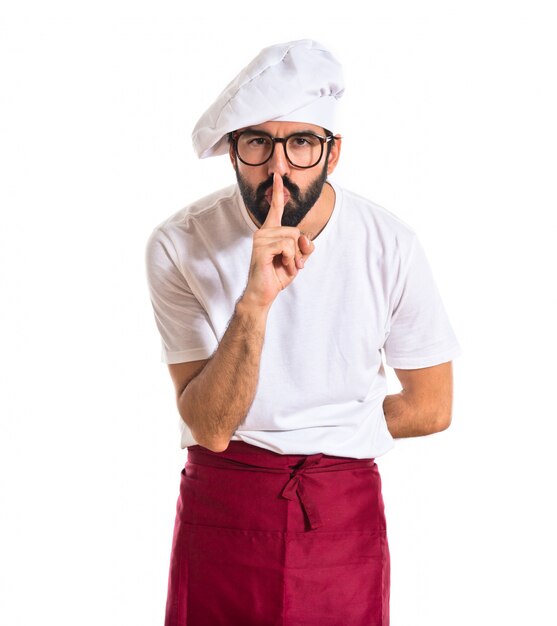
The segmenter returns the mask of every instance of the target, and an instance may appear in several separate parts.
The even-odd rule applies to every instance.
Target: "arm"
[[[267,317],[267,310],[250,308],[241,298],[236,305],[234,313],[217,349],[209,360],[169,365],[170,373],[176,388],[178,409],[182,418],[190,428],[195,439],[199,444],[216,452],[225,450],[234,431],[245,418],[253,401],[259,376],[259,368]]]
[[[254,235],[252,256],[246,289],[236,304],[233,315],[215,353],[207,360],[168,366],[176,388],[178,409],[183,420],[190,428],[195,439],[202,445],[215,452],[224,451],[237,427],[244,421],[255,396],[259,377],[260,362],[269,310],[277,295],[292,282],[305,261],[314,250],[314,244],[304,237],[297,228],[280,226],[284,205],[281,176],[275,176],[272,202],[266,221]]]
[[[411,370],[399,369],[394,370],[403,387],[400,393],[386,396],[383,403],[383,407],[389,431],[394,438],[414,437],[426,435],[445,430],[451,424],[453,387],[452,368],[452,361],[435,366]]]

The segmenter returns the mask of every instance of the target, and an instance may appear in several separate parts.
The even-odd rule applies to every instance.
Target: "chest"
[[[387,325],[389,284],[380,254],[371,254],[361,247],[358,252],[348,246],[323,246],[316,249],[292,283],[277,296],[269,314],[266,335],[266,343],[287,347],[294,338],[303,338],[304,344],[322,355],[335,346],[345,346],[355,353],[380,349],[383,344]],[[236,302],[243,292],[247,283],[251,254],[251,239],[247,238],[234,250],[234,254],[225,254],[197,268],[196,279],[202,300],[219,340],[225,332]]]

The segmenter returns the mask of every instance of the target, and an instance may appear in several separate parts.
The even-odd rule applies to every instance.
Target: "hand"
[[[280,291],[288,286],[293,280],[315,248],[313,242],[297,228],[281,226],[281,221],[284,210],[284,199],[283,182],[281,176],[275,173],[273,180],[272,200],[266,220],[254,235],[248,282],[245,290],[242,299],[255,305],[265,307],[270,306]]]

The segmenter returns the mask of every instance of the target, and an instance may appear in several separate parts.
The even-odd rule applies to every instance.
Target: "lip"
[[[269,190],[265,193],[265,197],[269,204],[271,204],[272,198],[273,193],[271,188],[271,190]],[[288,200],[290,196],[290,194],[285,188],[283,191],[285,205]]]

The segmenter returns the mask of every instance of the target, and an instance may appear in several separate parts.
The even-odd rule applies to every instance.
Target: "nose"
[[[286,157],[284,145],[285,144],[276,142],[274,146],[273,154],[267,165],[269,177],[276,173],[282,177],[286,175],[290,172],[290,164]]]

